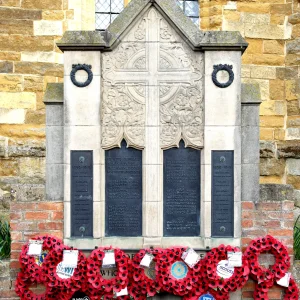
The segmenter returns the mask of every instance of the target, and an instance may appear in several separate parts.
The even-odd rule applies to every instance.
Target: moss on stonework
[[[261,103],[261,99],[260,90],[259,84],[250,84],[242,83],[241,88],[241,95],[242,103]]]
[[[52,103],[63,102],[64,98],[64,90],[63,83],[48,83],[47,86],[44,98],[44,103]]]

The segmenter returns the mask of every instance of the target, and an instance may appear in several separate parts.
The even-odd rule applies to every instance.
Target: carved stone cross
[[[103,124],[102,147],[108,149],[119,145],[125,136],[128,144],[140,149],[148,144],[146,134],[146,142],[144,126],[151,127],[151,140],[156,139],[160,140],[160,146],[164,149],[178,145],[181,138],[185,140],[185,145],[199,148],[203,146],[202,114],[202,58],[199,53],[195,53],[184,43],[155,9],[151,8],[125,38],[114,52],[104,54],[103,65],[104,92],[102,120]]]

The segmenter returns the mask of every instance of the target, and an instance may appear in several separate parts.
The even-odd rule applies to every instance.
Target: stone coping
[[[228,31],[213,31],[203,32],[186,16],[178,5],[172,0],[132,0],[108,28],[104,32],[96,31],[66,31],[61,40],[57,41],[57,46],[63,51],[81,50],[86,51],[96,50],[105,51],[109,51],[118,44],[122,35],[128,31],[136,18],[137,18],[152,5],[163,15],[170,24],[181,36],[194,51],[227,50],[232,50],[244,52],[247,48],[248,44],[238,31],[226,32]]]
[[[261,97],[259,83],[251,84],[242,83],[241,86],[241,100],[242,104],[254,105],[258,105],[262,102]]]
[[[46,104],[63,103],[64,101],[64,87],[63,83],[48,83],[46,89],[43,102]]]

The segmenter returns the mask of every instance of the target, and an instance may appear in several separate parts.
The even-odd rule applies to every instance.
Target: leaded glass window
[[[199,7],[198,0],[177,0],[178,5],[179,5],[185,14],[187,16],[197,25],[199,26]]]
[[[113,21],[120,13],[123,10],[124,6],[124,0],[96,0],[95,7],[95,14],[96,30],[105,30]]]

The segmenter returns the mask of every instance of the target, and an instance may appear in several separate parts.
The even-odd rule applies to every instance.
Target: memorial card
[[[64,250],[63,253],[63,259],[62,264],[64,267],[77,268],[78,258],[78,250]]]
[[[107,250],[109,251],[105,251],[105,255],[102,262],[102,268],[106,269],[109,268],[114,268],[116,266],[115,259],[115,255],[114,250]]]
[[[40,256],[42,251],[43,241],[44,240],[29,240],[29,244],[28,248],[27,255],[34,256]]]
[[[228,252],[227,255],[228,261],[228,265],[231,267],[241,267],[242,265],[242,252]]]
[[[152,254],[146,253],[140,263],[140,267],[143,268],[149,268],[152,261],[154,257]]]

